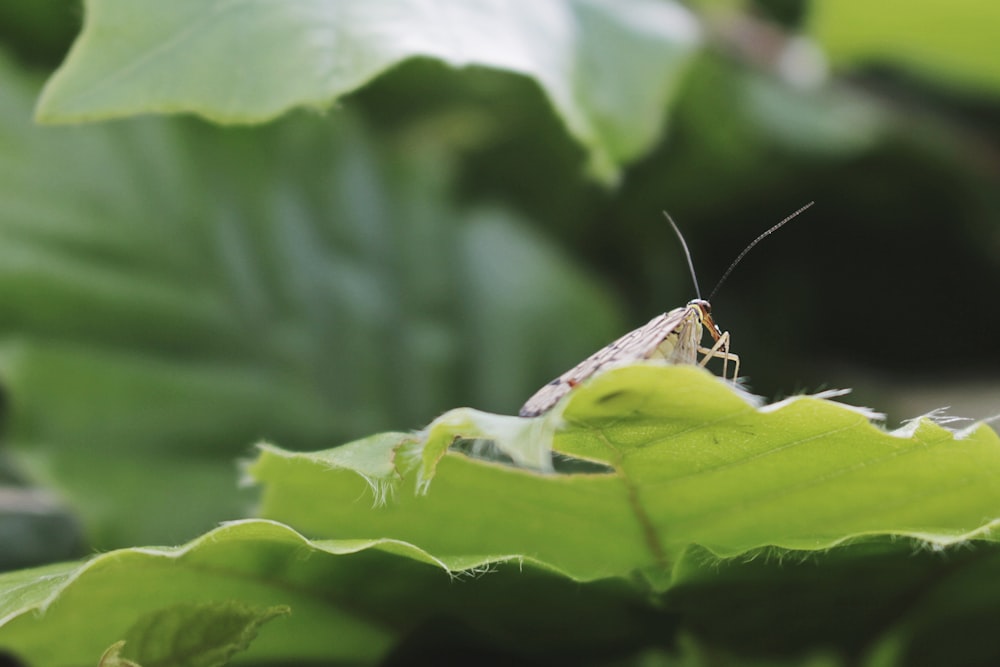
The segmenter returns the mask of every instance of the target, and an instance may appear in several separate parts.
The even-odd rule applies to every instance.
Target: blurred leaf
[[[248,472],[266,486],[261,511],[265,517],[283,521],[317,538],[399,538],[442,557],[518,555],[584,581],[646,569],[656,587],[670,586],[669,567],[692,544],[702,545],[718,556],[729,557],[768,546],[808,550],[822,549],[867,535],[908,535],[938,546],[989,535],[1000,518],[1000,488],[994,482],[1000,468],[1000,437],[983,424],[957,435],[925,419],[889,434],[870,423],[867,411],[804,395],[759,409],[725,382],[696,367],[640,365],[606,371],[575,390],[559,411],[534,419],[479,414],[467,409],[446,413],[427,428],[422,439],[406,434],[383,434],[320,453],[292,453],[267,445]],[[514,458],[529,462],[549,442],[556,453],[606,465],[608,473],[555,475],[498,466],[445,450],[459,439],[489,439]],[[358,503],[368,487],[375,490],[375,504]]]
[[[345,113],[337,124],[300,116],[261,130],[221,130],[192,122],[148,120],[85,128],[35,128],[28,123],[33,87],[0,62],[0,146],[0,379],[9,395],[6,437],[34,478],[54,486],[80,507],[97,546],[180,541],[244,512],[250,498],[234,489],[234,459],[262,436],[315,449],[390,427],[415,428],[453,404],[512,410],[526,391],[535,360],[511,355],[479,318],[531,333],[541,351],[561,345],[568,354],[581,353],[611,337],[617,325],[608,297],[502,209],[461,212],[449,205],[449,165],[413,145],[377,146],[363,126]],[[470,375],[467,367],[475,362],[491,375]],[[567,334],[561,330],[566,322],[586,323]],[[516,296],[497,291],[503,285],[523,291]],[[475,361],[493,355],[504,365]]]
[[[835,63],[842,65],[870,64],[880,62],[904,66],[935,76],[951,84],[958,83],[1000,92],[1000,63],[995,56],[997,27],[1000,23],[1000,4],[978,0],[960,0],[956,2],[942,3],[931,0],[883,2],[876,5],[860,0],[819,0],[813,3],[810,29]]]
[[[680,629],[719,651],[741,656],[793,656],[821,652],[840,655],[844,664],[878,666],[901,665],[951,665],[971,667],[998,663],[1000,651],[992,631],[1000,617],[1000,545],[994,542],[971,541],[946,550],[927,549],[909,540],[872,538],[811,555],[770,550],[757,554],[755,558],[720,561],[700,548],[688,551],[675,569],[676,585],[662,598],[663,605],[681,615]]]
[[[21,59],[36,64],[43,64],[47,67],[54,67],[64,58],[69,45],[79,30],[82,16],[82,4],[76,0],[32,0],[32,2],[0,2],[0,40],[6,48],[16,53]]]
[[[694,18],[679,4],[648,0],[568,0],[512,5],[481,0],[449,0],[428,4],[397,0],[373,4],[365,0],[282,3],[234,3],[223,0],[186,0],[169,3],[129,0],[88,0],[84,30],[61,68],[53,77],[39,103],[38,117],[47,122],[77,122],[149,112],[194,112],[220,122],[264,122],[298,106],[327,106],[405,59],[419,56],[439,59],[455,67],[486,66],[530,76],[543,89],[570,132],[590,153],[592,170],[603,179],[613,178],[620,166],[648,149],[661,130],[663,114],[687,59],[701,38]]]
[[[834,89],[799,89],[771,78],[746,72],[740,81],[741,95],[736,106],[748,114],[758,130],[777,147],[793,152],[836,159],[854,157],[877,146],[889,126],[889,118],[885,111],[871,101],[849,91]]]
[[[801,182],[808,169],[816,169],[818,164],[855,160],[876,148],[886,138],[890,120],[884,110],[850,90],[826,87],[793,85],[772,74],[753,70],[709,51],[695,60],[679,99],[674,119],[677,132],[695,139],[677,145],[669,155],[657,155],[662,165],[654,172],[656,176],[643,190],[637,190],[643,183],[630,183],[622,206],[634,206],[633,197],[652,208],[656,199],[671,202],[671,210],[726,211],[725,218],[732,219],[730,198],[755,200],[789,182],[788,196],[797,201],[814,197],[815,185]],[[727,193],[727,198],[706,197],[706,182],[711,183],[710,191]],[[721,235],[734,232],[732,223],[715,233]],[[769,169],[759,168],[765,162]]]
[[[51,494],[38,489],[8,485],[0,483],[0,546],[0,572],[8,570],[78,557],[87,553],[81,527],[70,511]]]

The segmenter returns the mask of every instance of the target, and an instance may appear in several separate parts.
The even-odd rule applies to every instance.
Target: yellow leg
[[[704,355],[699,365],[705,367],[711,358],[718,358],[723,359],[723,378],[728,379],[728,363],[731,359],[734,363],[734,370],[731,380],[737,380],[740,362],[739,356],[730,352],[729,348],[730,340],[729,332],[724,332],[711,348],[698,347],[696,350]]]

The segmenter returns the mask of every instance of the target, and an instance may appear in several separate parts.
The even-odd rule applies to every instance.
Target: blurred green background
[[[816,206],[755,249],[712,300],[717,321],[730,332],[751,390],[770,398],[827,388],[854,387],[851,400],[888,413],[888,426],[940,406],[961,417],[984,418],[1000,413],[1000,312],[994,292],[1000,281],[1000,70],[993,45],[1000,12],[992,2],[828,2],[689,3],[704,38],[662,111],[662,138],[611,185],[589,176],[585,151],[575,143],[536,83],[516,74],[479,67],[453,69],[431,59],[408,60],[323,113],[299,110],[264,126],[227,128],[189,117],[147,117],[76,126],[35,126],[31,117],[42,83],[61,62],[79,29],[84,9],[77,2],[40,0],[0,4],[0,568],[11,568],[123,545],[180,542],[222,521],[253,513],[253,490],[238,488],[237,460],[262,438],[292,449],[324,448],[380,430],[417,429],[448,408],[464,405],[511,414],[540,385],[615,337],[695,296],[681,252],[662,216],[667,209],[684,230],[705,292],[753,237],[810,200]]]

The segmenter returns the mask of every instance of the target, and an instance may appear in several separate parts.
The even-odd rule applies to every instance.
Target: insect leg
[[[697,351],[703,354],[704,356],[699,365],[705,367],[711,358],[719,358],[723,359],[724,366],[723,371],[723,377],[727,379],[728,373],[728,363],[731,359],[734,363],[733,381],[737,378],[740,364],[740,359],[738,355],[731,353],[729,348],[730,340],[729,332],[724,332],[711,348],[698,347]]]

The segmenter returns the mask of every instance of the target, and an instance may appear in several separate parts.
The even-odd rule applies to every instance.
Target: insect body
[[[734,361],[733,380],[737,379],[739,368],[739,357],[729,351],[730,337],[728,332],[722,332],[712,319],[710,302],[701,298],[689,250],[676,224],[667,216],[682,245],[695,286],[695,292],[700,296],[683,306],[657,316],[644,325],[632,331],[606,346],[538,390],[522,407],[519,413],[521,417],[534,417],[546,412],[580,383],[604,368],[651,359],[661,359],[669,364],[698,364],[704,367],[711,358],[720,358],[724,361],[723,376],[727,375],[729,361]],[[712,291],[712,296],[735,267],[756,244],[809,207],[812,201],[766,231],[749,244],[732,263]],[[702,347],[700,343],[704,330],[708,331],[715,344],[710,348]],[[699,363],[698,354],[704,355]]]
[[[546,412],[574,387],[604,368],[649,359],[660,359],[670,364],[697,364],[699,353],[704,355],[700,363],[703,367],[712,358],[722,358],[727,365],[731,359],[734,363],[733,380],[738,376],[739,357],[729,352],[729,333],[721,331],[712,318],[710,302],[699,298],[654,318],[645,325],[632,331],[606,346],[541,388],[524,404],[519,413],[521,417],[534,417]],[[712,348],[704,348],[699,344],[705,328],[716,342]]]

